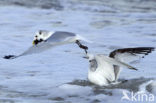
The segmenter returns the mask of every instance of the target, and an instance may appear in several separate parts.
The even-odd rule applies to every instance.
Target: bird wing
[[[53,33],[54,34],[50,36],[46,41],[50,43],[54,43],[65,42],[67,40],[71,39],[77,35],[75,34],[70,32],[56,31],[57,32]]]
[[[54,34],[50,36],[46,41],[51,43],[55,43],[64,42],[68,41],[68,43],[72,42],[76,42],[76,40],[84,41],[88,43],[92,43],[93,42],[77,34],[71,32],[59,31],[54,32],[56,33],[52,33]]]
[[[53,47],[55,46],[48,43],[43,43],[45,42],[41,43],[36,46],[32,46],[30,47],[25,51],[19,55],[15,57],[17,57],[24,56],[33,54],[40,53],[52,48]]]
[[[155,48],[153,47],[140,47],[136,48],[128,48],[118,49],[111,52],[109,56],[110,57],[123,62],[129,63],[137,60],[142,58],[146,55],[147,55],[153,51],[154,51]],[[120,67],[118,65],[112,65],[114,66],[114,70],[116,81],[119,75],[120,69]]]
[[[119,49],[115,50],[110,53],[109,57],[116,59],[120,61],[128,63],[132,62],[141,58],[145,58],[143,57],[145,56],[152,52],[152,50],[153,52],[155,48],[153,47],[138,47],[136,48],[127,48]]]
[[[100,54],[97,56],[101,56],[99,57],[103,58],[103,60],[113,65],[122,66],[120,67],[128,68],[134,70],[138,70],[136,68],[132,66],[121,61],[117,60],[113,58],[111,58]]]
[[[37,45],[29,47],[27,50],[22,53],[18,55],[8,55],[3,57],[3,58],[8,59],[14,59],[18,57],[29,55],[37,53],[40,53],[49,49],[55,46],[48,43],[42,42],[44,43],[41,43]]]

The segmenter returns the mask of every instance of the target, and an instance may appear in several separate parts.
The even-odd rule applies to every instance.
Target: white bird
[[[13,59],[18,57],[27,55],[35,53],[39,53],[51,48],[55,46],[71,43],[75,43],[81,48],[85,50],[86,53],[88,48],[88,47],[85,46],[80,43],[81,39],[82,41],[91,42],[87,40],[79,35],[78,35],[74,33],[62,31],[58,31],[54,32],[43,30],[39,30],[41,31],[36,32],[36,34],[33,41],[33,46],[32,46],[27,50],[21,54],[16,56],[14,55],[10,55],[3,57],[6,59]]]
[[[119,75],[120,71],[120,67],[127,68],[134,70],[138,70],[137,69],[133,67],[128,64],[124,63],[127,62],[131,62],[137,59],[137,58],[141,58],[145,57],[142,55],[148,55],[148,53],[150,53],[156,48],[150,47],[139,47],[137,48],[130,48],[118,49],[110,53],[110,55],[108,56],[101,54],[94,55],[92,54],[87,54],[87,59],[88,57],[90,66],[88,72],[88,80],[92,83],[101,86],[109,86],[107,85],[112,84],[117,83],[117,82]]]

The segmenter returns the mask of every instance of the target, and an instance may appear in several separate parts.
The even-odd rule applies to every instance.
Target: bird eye
[[[36,35],[35,37],[37,38],[39,36]]]

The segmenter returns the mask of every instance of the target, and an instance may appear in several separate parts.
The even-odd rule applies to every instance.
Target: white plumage
[[[41,30],[37,32],[36,33],[36,34],[33,41],[33,46],[32,46],[24,52],[21,54],[16,56],[14,55],[10,55],[3,57],[6,59],[13,59],[18,57],[27,55],[31,54],[38,53],[45,51],[51,48],[56,46],[61,45],[72,43],[77,43],[81,49],[83,47],[86,47],[82,45],[79,41],[84,41],[89,42],[88,40],[84,38],[77,34],[69,32],[61,31],[57,31],[53,32],[45,30]],[[84,48],[87,49],[87,48],[88,47]]]
[[[136,57],[140,58],[142,57],[137,55],[143,54],[141,55],[146,55],[155,49],[152,47],[141,47],[139,48],[131,48],[119,49],[112,52],[111,52],[109,56],[108,56],[101,54],[97,54],[95,55],[91,54],[87,54],[87,58],[89,59],[89,64],[90,66],[88,72],[88,80],[93,83],[100,86],[106,86],[110,84],[117,83],[117,82],[119,75],[120,71],[120,67],[127,68],[134,70],[138,70],[137,69],[133,67],[128,64],[124,63],[127,62],[124,60],[128,60],[126,61],[130,62],[137,59],[136,58]]]
[[[105,61],[103,57],[98,55],[96,55],[92,58],[93,57],[89,55],[90,67],[88,71],[88,77],[89,81],[93,83],[101,86],[108,85],[109,83],[109,81],[114,81],[115,79],[114,71],[113,69],[113,65],[110,63]]]

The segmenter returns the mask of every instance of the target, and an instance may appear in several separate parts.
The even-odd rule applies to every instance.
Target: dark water
[[[148,12],[155,11],[156,9],[155,0],[1,0],[0,3],[1,6],[9,5],[12,6],[19,6],[31,8],[36,8],[49,9],[64,10],[65,8],[76,9],[80,9],[88,11],[101,12],[109,12],[116,13],[121,11],[126,12]],[[81,5],[83,6],[80,6]]]
[[[11,6],[19,6],[31,8],[39,8],[48,9],[52,8],[58,10],[64,9],[63,8],[63,6],[61,6],[60,1],[56,0],[1,0],[0,3],[1,6],[8,6],[6,5]]]

